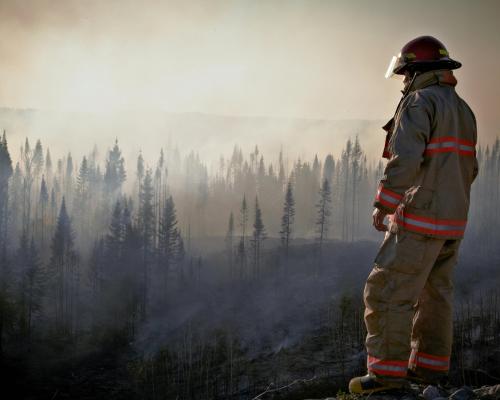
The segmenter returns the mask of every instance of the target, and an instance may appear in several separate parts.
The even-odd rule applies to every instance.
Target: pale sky
[[[443,41],[452,56],[463,63],[463,68],[455,73],[460,82],[456,90],[471,105],[477,116],[480,134],[485,138],[500,134],[500,23],[500,1],[388,1],[317,1],[313,0],[295,1],[250,0],[242,1],[186,0],[174,1],[38,0],[0,0],[0,107],[34,108],[59,110],[106,111],[120,109],[147,109],[232,115],[251,115],[338,119],[385,119],[391,116],[400,94],[400,82],[383,78],[389,59],[409,40],[423,34],[433,35]]]

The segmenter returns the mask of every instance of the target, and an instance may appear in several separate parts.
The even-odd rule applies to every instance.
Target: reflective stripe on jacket
[[[391,132],[388,150],[390,156],[377,192],[374,205],[388,214],[396,213],[393,221],[395,226],[429,236],[444,238],[459,238],[463,236],[466,224],[470,198],[470,187],[478,172],[476,153],[477,134],[475,117],[468,105],[458,96],[455,90],[456,80],[450,71],[431,71],[422,74],[415,79],[408,95],[400,104],[390,128]]]

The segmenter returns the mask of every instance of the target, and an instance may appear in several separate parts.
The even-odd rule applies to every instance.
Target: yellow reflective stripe
[[[448,51],[447,51],[444,49],[439,49],[439,53],[442,55],[447,56],[449,55]]]

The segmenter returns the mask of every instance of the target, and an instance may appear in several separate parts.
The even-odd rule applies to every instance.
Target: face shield
[[[395,74],[393,70],[397,67],[400,67],[402,63],[402,57],[400,52],[397,56],[393,56],[388,66],[385,76],[386,79],[393,78],[401,80],[405,79],[404,78],[404,76],[399,74]]]

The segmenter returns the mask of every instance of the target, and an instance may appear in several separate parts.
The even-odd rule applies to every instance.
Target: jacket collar
[[[453,74],[452,70],[435,70],[423,73],[419,75],[414,79],[409,91],[410,92],[424,88],[429,86],[438,84],[442,86],[444,85],[453,87],[457,85],[457,81]]]

